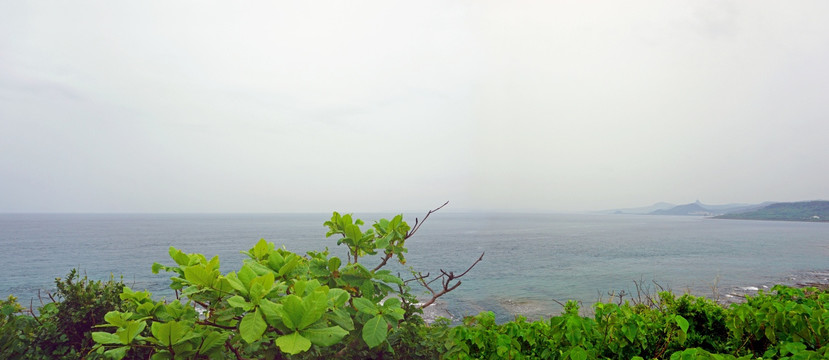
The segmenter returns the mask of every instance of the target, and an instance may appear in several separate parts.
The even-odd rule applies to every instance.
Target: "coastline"
[[[711,294],[694,294],[694,295],[709,298],[725,308],[735,304],[745,302],[747,296],[755,296],[760,291],[768,292],[775,285],[784,285],[794,287],[813,287],[823,290],[829,290],[829,270],[814,271],[805,271],[792,274],[778,281],[740,286],[736,286],[723,290],[713,286]],[[487,309],[481,311],[492,310],[500,310],[510,317],[521,315],[531,320],[539,318],[547,318],[559,315],[562,310],[548,306],[545,302],[527,298],[500,298],[494,300],[500,309]],[[441,317],[449,319],[454,323],[458,323],[466,316],[476,314],[454,314],[450,309],[450,303],[446,300],[438,300],[432,305],[423,309],[422,319],[429,325]],[[680,295],[686,292],[673,291],[676,295]]]

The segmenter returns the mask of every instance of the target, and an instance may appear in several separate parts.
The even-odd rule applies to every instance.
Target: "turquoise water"
[[[432,216],[413,239],[408,240],[408,266],[434,274],[443,269],[460,273],[484,251],[484,260],[464,278],[462,287],[443,298],[442,306],[455,317],[492,309],[504,320],[519,312],[533,317],[556,314],[560,309],[558,302],[574,299],[588,305],[611,292],[635,292],[633,281],[641,281],[655,289],[655,283],[678,292],[690,291],[702,295],[711,295],[714,284],[724,294],[741,287],[760,287],[778,282],[825,281],[829,267],[829,223],[813,223],[718,220],[695,217],[624,215],[494,214],[468,214],[440,212]],[[0,296],[16,295],[25,304],[32,298],[37,306],[37,292],[51,289],[54,278],[63,276],[75,266],[92,278],[105,279],[114,273],[135,289],[147,289],[160,296],[170,296],[167,274],[152,275],[150,268],[154,261],[171,264],[166,251],[172,246],[210,256],[219,255],[224,272],[237,269],[243,257],[238,250],[246,250],[262,237],[297,253],[329,247],[339,255],[335,238],[325,239],[323,223],[330,214],[173,215],[134,215],[0,214],[0,260],[7,272],[0,279]],[[355,214],[368,222],[389,214]],[[423,214],[405,214],[410,223]],[[406,278],[407,268],[396,266]]]

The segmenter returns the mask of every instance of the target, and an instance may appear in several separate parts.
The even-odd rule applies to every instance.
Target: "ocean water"
[[[705,296],[725,296],[742,288],[770,286],[775,283],[826,282],[829,277],[829,223],[816,223],[722,220],[694,217],[620,215],[500,214],[437,212],[408,243],[407,265],[391,267],[409,279],[410,267],[425,273],[438,274],[440,269],[461,273],[483,252],[484,260],[465,276],[459,288],[441,299],[440,308],[456,318],[493,309],[501,321],[520,313],[532,318],[559,314],[561,303],[573,298],[586,306],[621,290],[635,294],[634,280],[655,291],[658,286],[679,293],[687,291]],[[122,278],[134,290],[149,290],[159,297],[172,297],[168,274],[151,274],[151,263],[173,264],[166,252],[170,246],[221,258],[223,272],[237,270],[244,256],[238,251],[250,249],[260,237],[298,253],[329,247],[335,255],[345,257],[345,250],[336,246],[336,238],[325,238],[322,224],[331,214],[0,214],[0,263],[5,271],[0,278],[0,296],[16,295],[23,304],[39,303],[38,297],[53,288],[54,279],[76,267],[92,279]],[[357,214],[367,222],[396,214]],[[409,224],[424,214],[404,214]],[[372,266],[377,259],[360,260]]]

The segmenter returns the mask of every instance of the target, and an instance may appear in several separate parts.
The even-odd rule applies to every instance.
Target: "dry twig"
[[[438,298],[455,289],[461,285],[461,281],[457,280],[465,275],[481,261],[485,253],[482,253],[477,260],[470,265],[463,273],[456,275],[452,272],[447,272],[440,268],[441,275],[427,282],[424,279],[430,275],[422,275],[420,272],[415,279],[431,293],[432,297],[427,301],[423,303],[418,307],[425,308],[433,304]],[[429,285],[439,279],[441,280],[442,289],[436,291]],[[452,281],[457,281],[458,281],[452,285]]]

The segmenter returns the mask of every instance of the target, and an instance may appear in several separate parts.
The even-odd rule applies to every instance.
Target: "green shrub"
[[[364,231],[364,221],[336,213],[324,224],[329,230],[326,236],[338,236],[337,245],[345,245],[348,250],[347,262],[329,255],[327,250],[299,255],[261,239],[250,249],[239,270],[223,274],[219,270],[219,257],[208,258],[198,253],[188,254],[171,246],[169,254],[176,265],[153,264],[153,272],[164,271],[172,273],[171,286],[180,297],[171,302],[153,300],[149,291],[137,292],[125,287],[119,298],[131,307],[131,311],[110,311],[99,326],[115,330],[93,332],[92,337],[97,344],[96,353],[116,360],[140,351],[150,351],[154,359],[180,359],[271,358],[312,359],[337,357],[350,358],[429,358],[439,353],[440,345],[429,337],[445,333],[446,325],[427,327],[418,316],[421,307],[407,284],[412,281],[424,285],[433,295],[427,303],[458,287],[460,275],[441,271],[441,289],[433,289],[421,274],[413,271],[414,280],[407,282],[383,268],[392,257],[405,264],[406,242],[423,222],[411,227],[398,215],[390,220],[381,219]],[[377,263],[373,268],[364,266],[369,261]]]
[[[72,269],[64,279],[59,278],[55,279],[56,291],[48,296],[54,301],[42,305],[36,313],[33,309],[25,309],[12,297],[2,303],[2,319],[0,325],[0,358],[52,359],[76,359],[90,356],[90,352],[95,345],[91,335],[94,326],[104,321],[106,312],[126,310],[119,297],[125,285],[120,281],[110,280],[105,282],[89,280],[86,276],[81,278],[77,269]]]
[[[773,357],[785,357],[790,355],[794,358],[811,358],[813,352],[817,356],[829,356],[829,313],[826,308],[829,303],[829,293],[813,288],[795,288],[778,285],[772,288],[772,293],[760,292],[757,296],[749,297],[745,303],[732,307],[728,321],[728,325],[732,335],[731,344],[737,353],[749,353],[756,356]]]
[[[15,359],[24,358],[25,354],[31,351],[31,346],[34,334],[38,327],[38,323],[34,317],[23,315],[24,308],[19,304],[14,296],[9,296],[7,300],[0,300],[0,358],[7,359]]]

